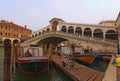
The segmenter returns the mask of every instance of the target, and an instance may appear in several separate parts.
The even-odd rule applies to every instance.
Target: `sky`
[[[49,25],[49,21],[53,18],[60,18],[67,22],[79,23],[96,24],[97,24],[101,21],[106,20],[116,20],[117,17],[119,13],[120,9],[120,0],[0,0],[0,20],[5,20],[11,22],[12,22],[21,26],[23,26],[27,25],[28,28],[34,31],[40,30],[41,29]]]

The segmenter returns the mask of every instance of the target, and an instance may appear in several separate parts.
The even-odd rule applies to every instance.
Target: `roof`
[[[116,23],[116,21],[114,20],[104,20],[106,21],[101,21],[100,24],[105,23]]]

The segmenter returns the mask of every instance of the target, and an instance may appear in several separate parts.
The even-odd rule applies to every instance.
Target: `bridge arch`
[[[50,28],[48,28],[47,27],[46,32],[50,32]]]
[[[91,37],[92,36],[92,32],[90,28],[85,28],[84,31],[84,36],[88,36]]]
[[[107,31],[106,31],[105,35],[105,39],[116,40],[117,40],[117,35],[115,31],[113,30],[109,30]]]
[[[63,32],[67,32],[67,30],[66,26],[62,26],[61,31]]]
[[[68,29],[68,33],[70,33],[74,34],[74,30],[73,26],[69,26]]]
[[[41,32],[39,32],[39,35],[41,35]]]
[[[52,31],[57,31],[58,23],[58,21],[53,21],[52,26]]]
[[[100,29],[95,29],[93,33],[93,37],[98,38],[103,38],[103,31]]]
[[[82,35],[82,31],[81,27],[77,27],[75,30],[75,34]]]
[[[45,32],[45,30],[43,30],[42,33],[43,35]]]
[[[55,46],[62,42],[67,41],[69,40],[61,37],[53,36],[49,36],[51,37],[46,37],[38,41],[37,44],[49,44],[47,45],[51,44],[55,45]]]

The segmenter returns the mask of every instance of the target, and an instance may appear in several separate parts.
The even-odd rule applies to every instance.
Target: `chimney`
[[[27,28],[27,25],[25,25],[25,28]]]

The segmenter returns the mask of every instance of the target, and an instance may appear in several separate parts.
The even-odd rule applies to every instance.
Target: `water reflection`
[[[66,75],[59,69],[53,65],[52,65],[48,71],[41,75],[36,76],[28,75],[25,74],[21,72],[17,69],[16,70],[13,75],[12,77],[12,81],[73,81],[70,77]]]

